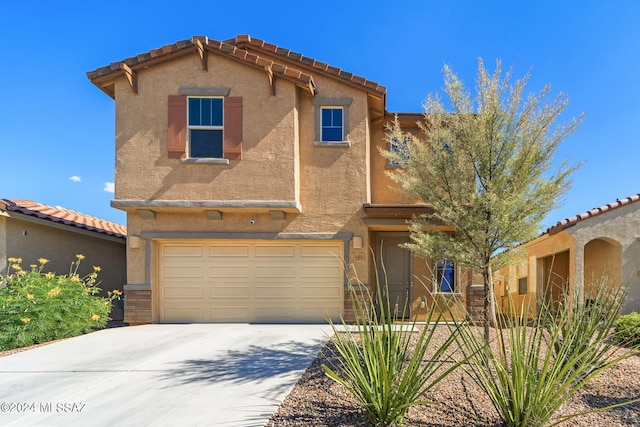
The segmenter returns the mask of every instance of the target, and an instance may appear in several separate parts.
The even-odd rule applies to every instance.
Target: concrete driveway
[[[116,426],[263,426],[331,335],[331,327],[325,325],[187,324],[183,325],[148,325],[108,329],[0,358],[0,425],[29,426]]]

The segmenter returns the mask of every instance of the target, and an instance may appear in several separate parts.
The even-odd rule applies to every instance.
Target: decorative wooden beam
[[[271,89],[271,95],[274,96],[276,95],[275,80],[275,79],[271,65],[265,65],[264,69],[268,76]]]
[[[197,38],[195,40],[196,47],[201,61],[201,66],[203,71],[208,71],[208,52],[205,47],[201,39]]]
[[[126,77],[133,91],[136,96],[138,93],[138,78],[137,73],[133,70],[126,64],[123,62],[120,63],[120,68],[123,70]]]

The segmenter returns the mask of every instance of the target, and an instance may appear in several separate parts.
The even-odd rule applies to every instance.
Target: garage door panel
[[[295,246],[292,245],[288,246],[280,245],[276,246],[272,245],[262,245],[258,244],[255,248],[255,257],[288,257],[293,258],[295,255]]]
[[[213,299],[235,299],[248,300],[250,296],[250,289],[245,285],[243,286],[211,286],[209,289],[209,297]]]
[[[164,318],[169,319],[173,322],[181,323],[192,322],[202,322],[206,321],[203,315],[204,311],[202,307],[164,307],[162,311]]]
[[[325,321],[327,316],[338,319],[343,309],[344,278],[341,258],[342,242],[310,241],[201,241],[161,242],[159,298],[160,322],[270,322]]]
[[[332,258],[340,262],[341,258],[341,252],[338,247],[334,246],[323,246],[311,245],[301,244],[301,257],[328,258]]]
[[[283,305],[271,305],[267,306],[257,306],[254,312],[255,316],[255,320],[260,321],[268,321],[266,320],[280,321],[295,320],[297,317],[297,309],[294,307]]]
[[[256,286],[255,291],[255,299],[273,299],[278,300],[295,299],[295,288],[292,286]]]
[[[249,245],[236,246],[238,245],[231,246],[217,245],[210,245],[208,253],[209,253],[209,257],[247,257],[249,254]]]
[[[218,265],[209,267],[209,278],[250,278],[250,266],[245,264],[246,265]]]
[[[198,265],[174,265],[172,266],[166,266],[162,269],[163,277],[170,279],[175,278],[181,279],[186,278],[203,278],[203,270],[202,266]]]
[[[203,247],[200,245],[195,245],[193,246],[167,246],[163,247],[162,253],[163,257],[167,258],[176,257],[202,257],[203,251]]]
[[[163,297],[173,299],[202,299],[204,295],[202,286],[165,286],[163,289]]]
[[[290,279],[296,277],[295,266],[289,265],[255,265],[255,278],[283,278]]]
[[[246,322],[246,319],[250,317],[250,310],[245,306],[228,306],[226,307],[221,307],[209,308],[209,317],[210,321],[219,322]]]

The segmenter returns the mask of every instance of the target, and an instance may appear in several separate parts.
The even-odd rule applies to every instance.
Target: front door
[[[409,242],[409,236],[407,232],[378,232],[376,236],[376,266],[378,274],[379,289],[382,290],[383,302],[389,301],[391,312],[394,317],[410,317],[410,306],[412,283],[412,255],[410,251],[400,246],[401,245]]]

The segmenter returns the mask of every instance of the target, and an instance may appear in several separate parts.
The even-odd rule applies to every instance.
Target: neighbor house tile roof
[[[618,199],[614,202],[605,205],[565,219],[558,222],[553,226],[547,229],[544,234],[552,235],[575,225],[580,222],[603,214],[628,205],[640,201],[640,194],[636,194],[622,199]]]
[[[289,80],[306,89],[315,95],[316,87],[311,75],[295,67],[284,65],[263,56],[269,54],[279,57],[304,69],[316,71],[328,76],[356,85],[369,92],[373,92],[383,98],[386,92],[385,88],[376,83],[316,60],[246,35],[240,35],[233,39],[222,42],[210,39],[205,36],[193,36],[191,40],[183,40],[133,56],[87,73],[88,78],[112,98],[114,94],[112,87],[108,84],[112,79],[126,74],[128,70],[136,71],[147,67],[153,64],[191,53],[197,54],[201,49],[262,69],[271,74]]]
[[[4,211],[15,212],[74,227],[80,228],[120,238],[126,238],[127,231],[125,226],[78,212],[61,207],[54,207],[39,203],[32,200],[0,199],[0,211]]]

